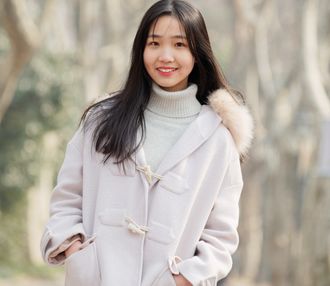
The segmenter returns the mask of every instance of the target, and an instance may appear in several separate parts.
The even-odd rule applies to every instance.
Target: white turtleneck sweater
[[[197,84],[190,84],[186,89],[174,92],[169,92],[164,90],[154,83],[152,87],[151,96],[147,107],[145,111],[146,133],[146,137],[143,146],[147,163],[151,168],[151,170],[156,171],[161,161],[168,151],[176,142],[184,132],[187,127],[198,115],[201,109],[201,105],[196,98],[197,90]]]

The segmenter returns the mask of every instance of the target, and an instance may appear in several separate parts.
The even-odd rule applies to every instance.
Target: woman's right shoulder
[[[102,117],[102,115],[109,110],[115,105],[116,101],[116,97],[122,92],[118,91],[115,91],[117,92],[107,93],[97,98],[85,111],[82,117],[82,123],[86,122],[87,123],[91,121],[94,121],[101,118],[98,117]]]
[[[99,97],[85,110],[80,120],[79,126],[76,130],[68,144],[73,144],[78,143],[82,144],[85,141],[91,141],[93,137],[93,134],[95,130],[104,120],[108,114],[109,110],[113,107],[114,103],[114,99],[120,92],[115,92],[113,93],[109,93]]]
[[[113,93],[109,94],[106,94],[103,96],[98,97],[89,107],[87,107],[83,114],[81,118],[80,124],[84,127],[89,127],[89,125],[97,123],[105,114],[114,104],[115,100],[115,96],[119,93]]]

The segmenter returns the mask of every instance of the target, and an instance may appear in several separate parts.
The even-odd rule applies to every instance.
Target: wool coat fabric
[[[239,200],[243,184],[240,166],[240,155],[245,155],[251,142],[253,122],[246,107],[238,104],[226,90],[218,90],[209,96],[209,105],[203,105],[200,114],[188,127],[184,133],[163,159],[157,170],[150,171],[141,147],[131,162],[126,163],[126,172],[112,161],[102,162],[103,155],[94,151],[92,144],[91,132],[79,129],[68,144],[64,161],[59,173],[57,184],[52,194],[50,209],[50,217],[41,241],[41,249],[44,260],[50,264],[66,264],[66,286],[176,286],[173,276],[180,273],[194,285],[215,286],[217,282],[228,274],[232,266],[232,254],[238,246],[238,237],[237,230],[239,215]],[[81,234],[84,242],[83,249],[71,255],[66,260],[50,258],[50,254],[66,240],[76,234]]]

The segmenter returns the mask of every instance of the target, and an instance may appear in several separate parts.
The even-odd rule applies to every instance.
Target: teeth
[[[158,70],[162,72],[171,72],[176,70],[174,69],[165,69],[159,68]]]

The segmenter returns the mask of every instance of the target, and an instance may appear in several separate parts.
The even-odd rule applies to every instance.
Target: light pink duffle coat
[[[112,162],[102,163],[103,156],[92,149],[91,142],[91,133],[78,130],[68,145],[63,164],[59,173],[57,184],[52,194],[50,218],[41,241],[41,249],[44,260],[51,264],[64,262],[50,260],[49,255],[67,239],[79,232],[89,244],[65,260],[67,286],[175,286],[172,274],[182,273],[193,285],[216,285],[217,281],[228,274],[232,266],[232,253],[236,250],[238,243],[237,227],[239,216],[239,200],[243,184],[242,180],[239,155],[246,152],[252,137],[252,120],[246,108],[237,104],[225,90],[218,90],[210,96],[210,105],[203,106],[198,118],[192,122],[179,140],[166,155],[153,175],[147,168],[143,148],[136,153],[135,164],[131,161],[126,168],[126,174]]]

